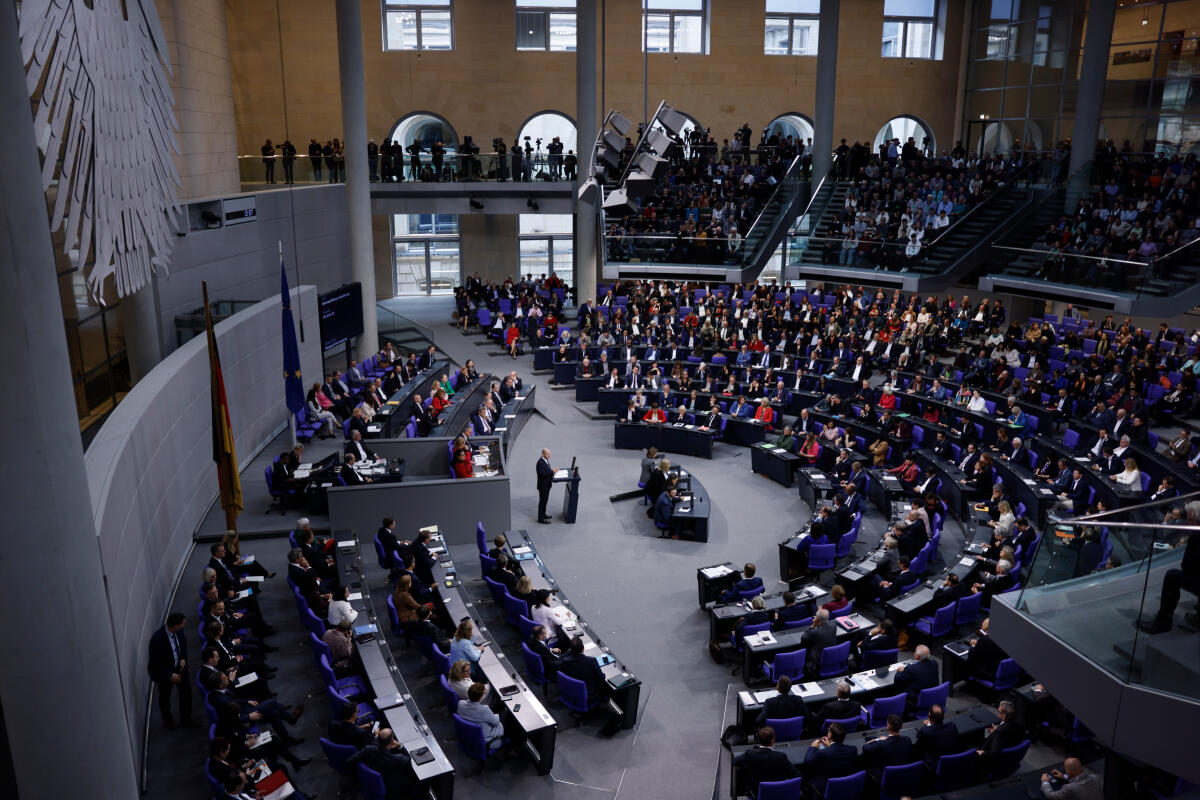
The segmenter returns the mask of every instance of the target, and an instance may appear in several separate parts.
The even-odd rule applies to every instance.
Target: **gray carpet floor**
[[[712,460],[674,457],[700,480],[711,496],[710,541],[703,543],[660,539],[636,500],[612,502],[610,496],[636,489],[640,453],[613,449],[611,420],[593,421],[578,412],[572,390],[552,391],[545,376],[531,376],[531,358],[493,357],[479,335],[464,336],[447,324],[453,306],[450,297],[390,300],[383,305],[433,328],[438,346],[460,362],[473,357],[480,371],[504,374],[513,369],[538,384],[538,407],[545,417],[534,416],[519,437],[509,459],[514,529],[529,529],[544,560],[573,604],[644,684],[638,727],[604,740],[593,723],[577,727],[553,699],[548,706],[561,724],[553,775],[538,776],[526,760],[515,758],[483,773],[458,754],[434,676],[415,654],[401,654],[401,668],[411,691],[457,769],[456,796],[467,798],[708,798],[728,784],[719,737],[741,679],[708,657],[706,615],[697,608],[695,574],[698,566],[725,561],[756,561],[769,591],[779,591],[777,544],[806,522],[812,511],[790,490],[752,472],[747,449],[718,443]],[[247,546],[281,574],[269,583],[263,612],[282,632],[270,661],[279,668],[279,699],[290,702],[321,690],[283,580],[286,539],[264,539]],[[148,798],[204,798],[203,772],[204,734],[190,731],[164,731],[152,720]],[[534,465],[541,447],[550,447],[554,464],[564,466],[575,456],[583,479],[577,524],[537,525]],[[317,693],[296,733],[308,739],[297,751],[315,760],[296,777],[301,789],[332,798],[342,784],[324,763],[316,742],[330,713]],[[515,634],[508,633],[479,580],[467,583],[480,600],[499,643],[515,664],[521,661]],[[194,613],[195,583],[208,550],[194,554],[179,591],[179,609]],[[454,547],[451,552],[465,577],[478,577],[474,547]],[[370,557],[368,577],[382,617],[386,577]],[[873,509],[863,524],[863,547],[876,543],[885,521]],[[270,461],[281,447],[272,444],[242,478],[247,489],[262,483],[260,460]],[[961,546],[962,530],[951,520],[942,538],[942,557],[949,557]],[[1035,769],[1062,757],[1045,748],[1034,747],[1024,768]],[[293,518],[274,514],[261,520],[262,530],[289,530]],[[961,694],[951,700],[951,709],[977,701]],[[255,517],[266,488],[246,506]],[[556,487],[549,508],[561,507],[561,489]],[[314,442],[315,458],[326,452]]]

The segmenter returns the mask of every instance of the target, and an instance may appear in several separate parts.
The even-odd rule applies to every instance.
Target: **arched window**
[[[775,118],[766,128],[768,139],[773,136],[778,136],[780,140],[790,137],[799,142],[804,142],[813,136],[813,126],[811,120],[803,115],[795,113],[788,113]]]
[[[519,141],[523,143],[528,140],[535,152],[548,153],[548,147],[555,137],[558,137],[563,146],[563,153],[570,151],[578,152],[576,127],[573,121],[563,113],[552,111],[544,111],[531,116],[521,127],[518,134]]]
[[[986,155],[997,153],[1007,154],[1013,150],[1014,138],[1012,130],[1006,122],[998,121],[992,121],[985,124],[981,135],[975,144],[976,152]]]
[[[457,152],[458,136],[452,127],[445,119],[429,112],[413,112],[399,120],[387,137],[406,147],[416,140],[420,140],[426,151],[436,142],[441,141],[447,152]]]
[[[936,147],[932,130],[922,121],[912,116],[902,115],[889,120],[878,132],[874,142],[874,148],[877,152],[880,145],[893,139],[899,139],[901,145],[905,145],[910,137],[914,139],[915,145],[924,152],[936,152]]]

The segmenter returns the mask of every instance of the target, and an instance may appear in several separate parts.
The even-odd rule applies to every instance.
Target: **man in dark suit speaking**
[[[552,517],[546,512],[546,508],[553,480],[554,472],[550,464],[551,450],[543,448],[541,452],[541,456],[536,463],[537,489],[539,498],[538,511],[538,522],[545,524],[552,521]]]
[[[184,727],[196,727],[196,723],[191,719],[191,690],[187,667],[187,643],[182,631],[186,617],[183,613],[173,612],[168,617],[164,626],[158,629],[152,636],[149,643],[148,673],[158,687],[160,708],[164,722],[168,728],[175,728],[179,725],[171,715],[170,696],[173,688],[178,689],[180,718]]]

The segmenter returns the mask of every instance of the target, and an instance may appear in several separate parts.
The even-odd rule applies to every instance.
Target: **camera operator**
[[[505,143],[501,137],[497,137],[492,139],[492,146],[496,156],[496,179],[502,182],[507,180],[508,173],[507,154],[507,148]]]
[[[523,173],[523,154],[519,139],[515,139],[511,149],[512,175],[512,180],[517,181],[524,180]]]
[[[418,181],[420,174],[420,155],[425,150],[419,139],[415,139],[406,149],[410,156],[410,178],[414,181]]]
[[[523,173],[522,171],[523,180],[527,182],[531,180],[532,176],[534,153],[534,147],[531,143],[531,136],[528,135],[524,137],[524,150]],[[537,139],[537,147],[540,152],[541,138]]]
[[[563,145],[558,136],[554,136],[547,149],[549,154],[550,176],[551,180],[562,180]]]
[[[430,149],[432,161],[433,180],[438,181],[442,180],[443,162],[446,150],[441,140],[437,140]]]
[[[265,178],[267,184],[274,184],[275,147],[270,139],[267,139],[261,148],[262,158],[265,169]]]
[[[282,154],[282,163],[285,183],[290,184],[294,183],[294,162],[297,155],[297,148],[291,143],[289,139],[285,139],[285,141],[280,147]]]
[[[461,164],[463,173],[463,180],[476,180],[478,176],[478,169],[479,163],[475,156],[480,152],[480,148],[473,142],[472,138],[469,134],[464,139],[460,147]]]

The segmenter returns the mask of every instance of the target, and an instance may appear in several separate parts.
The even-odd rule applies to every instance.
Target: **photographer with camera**
[[[550,171],[550,180],[562,180],[563,145],[558,136],[554,136],[548,147]]]
[[[508,166],[506,157],[507,153],[507,148],[504,140],[500,137],[495,137],[492,141],[492,146],[496,156],[496,179],[502,182],[507,180],[508,174]]]
[[[420,155],[425,150],[419,139],[414,138],[413,142],[405,150],[410,154],[410,178],[414,181],[419,180],[420,170]]]
[[[524,155],[522,171],[522,180],[527,182],[532,179],[532,173],[534,157],[534,147],[531,143],[531,136],[527,135],[524,138]],[[540,152],[541,138],[537,139],[537,147]]]
[[[461,180],[475,180],[478,178],[479,166],[479,161],[474,157],[480,152],[480,148],[474,143],[472,138],[469,134],[464,139],[459,149],[461,161],[462,173]]]
[[[441,140],[437,140],[430,149],[432,164],[432,180],[441,182],[443,169],[443,162],[446,150]]]

